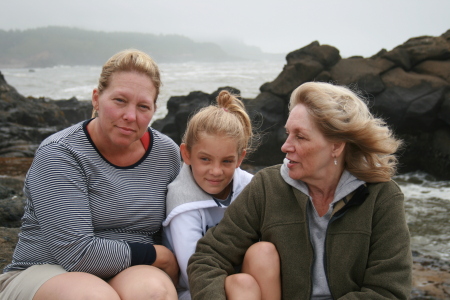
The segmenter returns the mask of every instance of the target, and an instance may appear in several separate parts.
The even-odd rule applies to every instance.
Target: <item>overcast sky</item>
[[[225,37],[238,39],[246,44],[260,47],[265,52],[285,54],[317,40],[321,44],[329,44],[339,49],[343,57],[355,55],[371,56],[383,48],[389,50],[411,38],[424,35],[439,36],[450,28],[450,0],[321,0],[149,0],[9,0],[1,5],[0,16],[0,30],[27,29],[52,25],[65,26],[101,31],[126,31],[159,34],[177,34],[184,35],[198,41],[202,41]]]

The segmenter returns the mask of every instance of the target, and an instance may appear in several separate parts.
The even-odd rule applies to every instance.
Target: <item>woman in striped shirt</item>
[[[158,68],[152,59],[144,53],[136,50],[125,50],[113,56],[103,67],[98,86],[93,92],[92,101],[96,117],[72,126],[45,139],[39,147],[25,181],[24,192],[27,198],[21,231],[12,261],[0,276],[0,299],[177,299],[174,283],[178,278],[178,266],[173,253],[161,245],[160,230],[165,214],[165,198],[168,184],[177,176],[180,168],[179,148],[172,140],[148,126],[154,114],[161,81]]]

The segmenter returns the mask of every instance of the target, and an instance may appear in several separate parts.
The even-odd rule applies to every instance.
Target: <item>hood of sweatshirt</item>
[[[191,210],[213,207],[217,207],[218,205],[211,195],[207,193],[196,184],[190,166],[184,163],[177,178],[173,182],[169,184],[166,202],[166,219],[163,223],[163,226],[167,226],[170,222],[172,218],[181,213]],[[232,197],[231,202],[233,202],[243,189],[252,179],[253,175],[237,167],[233,176]]]

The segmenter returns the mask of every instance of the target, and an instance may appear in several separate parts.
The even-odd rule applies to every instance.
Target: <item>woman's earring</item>
[[[334,160],[334,164],[337,165],[337,158],[335,156]]]

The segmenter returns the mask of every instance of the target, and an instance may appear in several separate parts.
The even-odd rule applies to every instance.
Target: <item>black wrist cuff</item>
[[[130,248],[131,252],[131,266],[144,264],[147,265],[151,265],[155,262],[156,258],[156,250],[154,246],[150,244],[147,244],[130,242],[128,244]]]

